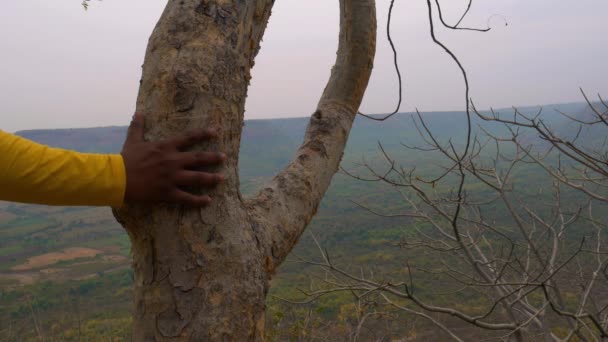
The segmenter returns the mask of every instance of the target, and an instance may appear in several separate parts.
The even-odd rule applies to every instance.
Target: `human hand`
[[[184,149],[200,141],[218,137],[214,130],[202,130],[194,131],[181,137],[174,138],[158,142],[144,142],[144,118],[142,114],[136,113],[129,127],[126,139],[121,154],[123,158],[127,176],[125,196],[125,202],[174,202],[194,206],[206,206],[212,201],[208,195],[194,195],[181,189],[185,187],[200,186],[207,187],[216,185],[224,180],[222,174],[196,171],[200,167],[220,164],[226,159],[226,155],[222,153],[210,152],[183,152]]]

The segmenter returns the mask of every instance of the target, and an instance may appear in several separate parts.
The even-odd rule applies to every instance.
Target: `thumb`
[[[133,116],[132,120],[129,126],[126,139],[126,143],[132,143],[139,142],[143,141],[144,129],[144,115],[136,112]]]

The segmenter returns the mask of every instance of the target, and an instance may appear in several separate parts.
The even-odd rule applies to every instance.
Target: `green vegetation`
[[[129,337],[132,274],[129,268],[129,238],[106,208],[69,208],[0,203],[0,340],[35,340],[40,336],[56,341],[101,340],[128,341]],[[311,231],[336,263],[375,272],[378,276],[401,278],[407,276],[403,261],[427,266],[434,257],[432,253],[415,253],[398,249],[394,244],[413,235],[414,223],[411,219],[378,217],[361,208],[353,202],[370,205],[386,213],[397,212],[404,204],[395,189],[379,183],[357,181],[341,172],[335,178],[315,218],[288,260],[273,279],[269,303],[269,336],[284,339],[286,329],[292,329],[291,338],[326,320],[347,323],[352,296],[342,293],[326,297],[313,306],[293,308],[276,298],[304,299],[298,288],[308,288],[318,270],[300,260],[319,260],[320,254],[311,237]],[[387,164],[378,147],[379,141],[389,154],[405,166],[416,167],[419,173],[433,174],[437,172],[437,154],[406,149],[402,144],[417,145],[422,142],[410,116],[403,114],[381,123],[360,118],[356,120],[342,164],[349,171],[365,174],[364,163],[380,169]],[[240,159],[243,194],[250,195],[287,163],[301,140],[308,119],[303,119],[249,120],[244,129]],[[23,136],[51,145],[91,152],[117,152],[124,138],[125,129],[121,127],[21,132]],[[425,114],[425,121],[436,136],[462,144],[465,132],[464,114],[459,112]],[[98,251],[97,255],[81,257],[76,253],[71,257],[54,262],[52,258],[29,268],[21,267],[33,258],[50,253],[66,253],[71,247]],[[544,173],[537,168],[530,167],[517,175],[520,183],[534,185],[525,191],[534,197],[537,189],[547,183]],[[476,312],[482,299],[464,291],[456,296],[467,299],[467,311]],[[548,122],[566,132],[562,117],[552,113],[547,108]],[[561,105],[560,110],[572,113],[583,111],[585,104]],[[423,284],[432,284],[435,291],[440,287],[429,274],[418,279]],[[471,192],[483,199],[487,194],[474,192],[478,184],[466,184]],[[310,307],[316,320],[301,321]],[[451,293],[438,300],[447,302],[455,301]],[[573,242],[584,233],[572,231]],[[429,289],[422,286],[418,289],[423,297]],[[502,127],[493,127],[495,132],[501,132]],[[585,139],[594,139],[593,134],[588,134]],[[342,328],[336,324],[336,334]]]

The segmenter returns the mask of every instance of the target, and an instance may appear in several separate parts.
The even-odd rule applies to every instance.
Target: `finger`
[[[181,171],[175,180],[176,185],[181,186],[213,186],[218,184],[224,181],[224,176],[220,174],[214,173],[203,172],[195,171]]]
[[[204,129],[190,132],[182,136],[170,139],[166,141],[167,145],[176,149],[181,150],[193,145],[199,142],[213,138],[217,138],[217,131],[213,129]]]
[[[211,198],[207,195],[194,195],[179,189],[175,189],[170,195],[170,199],[175,202],[186,205],[190,206],[201,207],[209,205],[211,202]]]
[[[188,167],[194,167],[212,165],[216,165],[226,160],[226,156],[224,153],[210,152],[184,152],[179,154],[180,161],[184,164],[181,165]]]
[[[132,120],[128,128],[127,136],[125,141],[129,143],[139,142],[143,141],[144,129],[144,115],[140,113],[135,113],[132,118]]]

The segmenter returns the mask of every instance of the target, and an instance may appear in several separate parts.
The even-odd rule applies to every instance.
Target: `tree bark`
[[[167,204],[145,205],[127,205],[114,213],[131,237],[134,275],[133,341],[191,340],[196,341],[260,341],[264,339],[265,300],[271,276],[293,247],[313,216],[339,164],[350,129],[370,77],[375,51],[376,25],[374,0],[340,0],[340,38],[337,59],[327,86],[307,129],[306,136],[293,161],[252,200],[243,200],[239,191],[238,157],[245,101],[252,69],[274,0],[169,0],[148,44],[137,103],[137,111],[145,114],[145,138],[152,141],[179,135],[185,130],[213,126],[219,130],[219,141],[197,146],[198,149],[224,151],[229,157],[221,169],[226,181],[216,189],[191,189],[209,193],[214,201],[207,208],[195,209]]]

